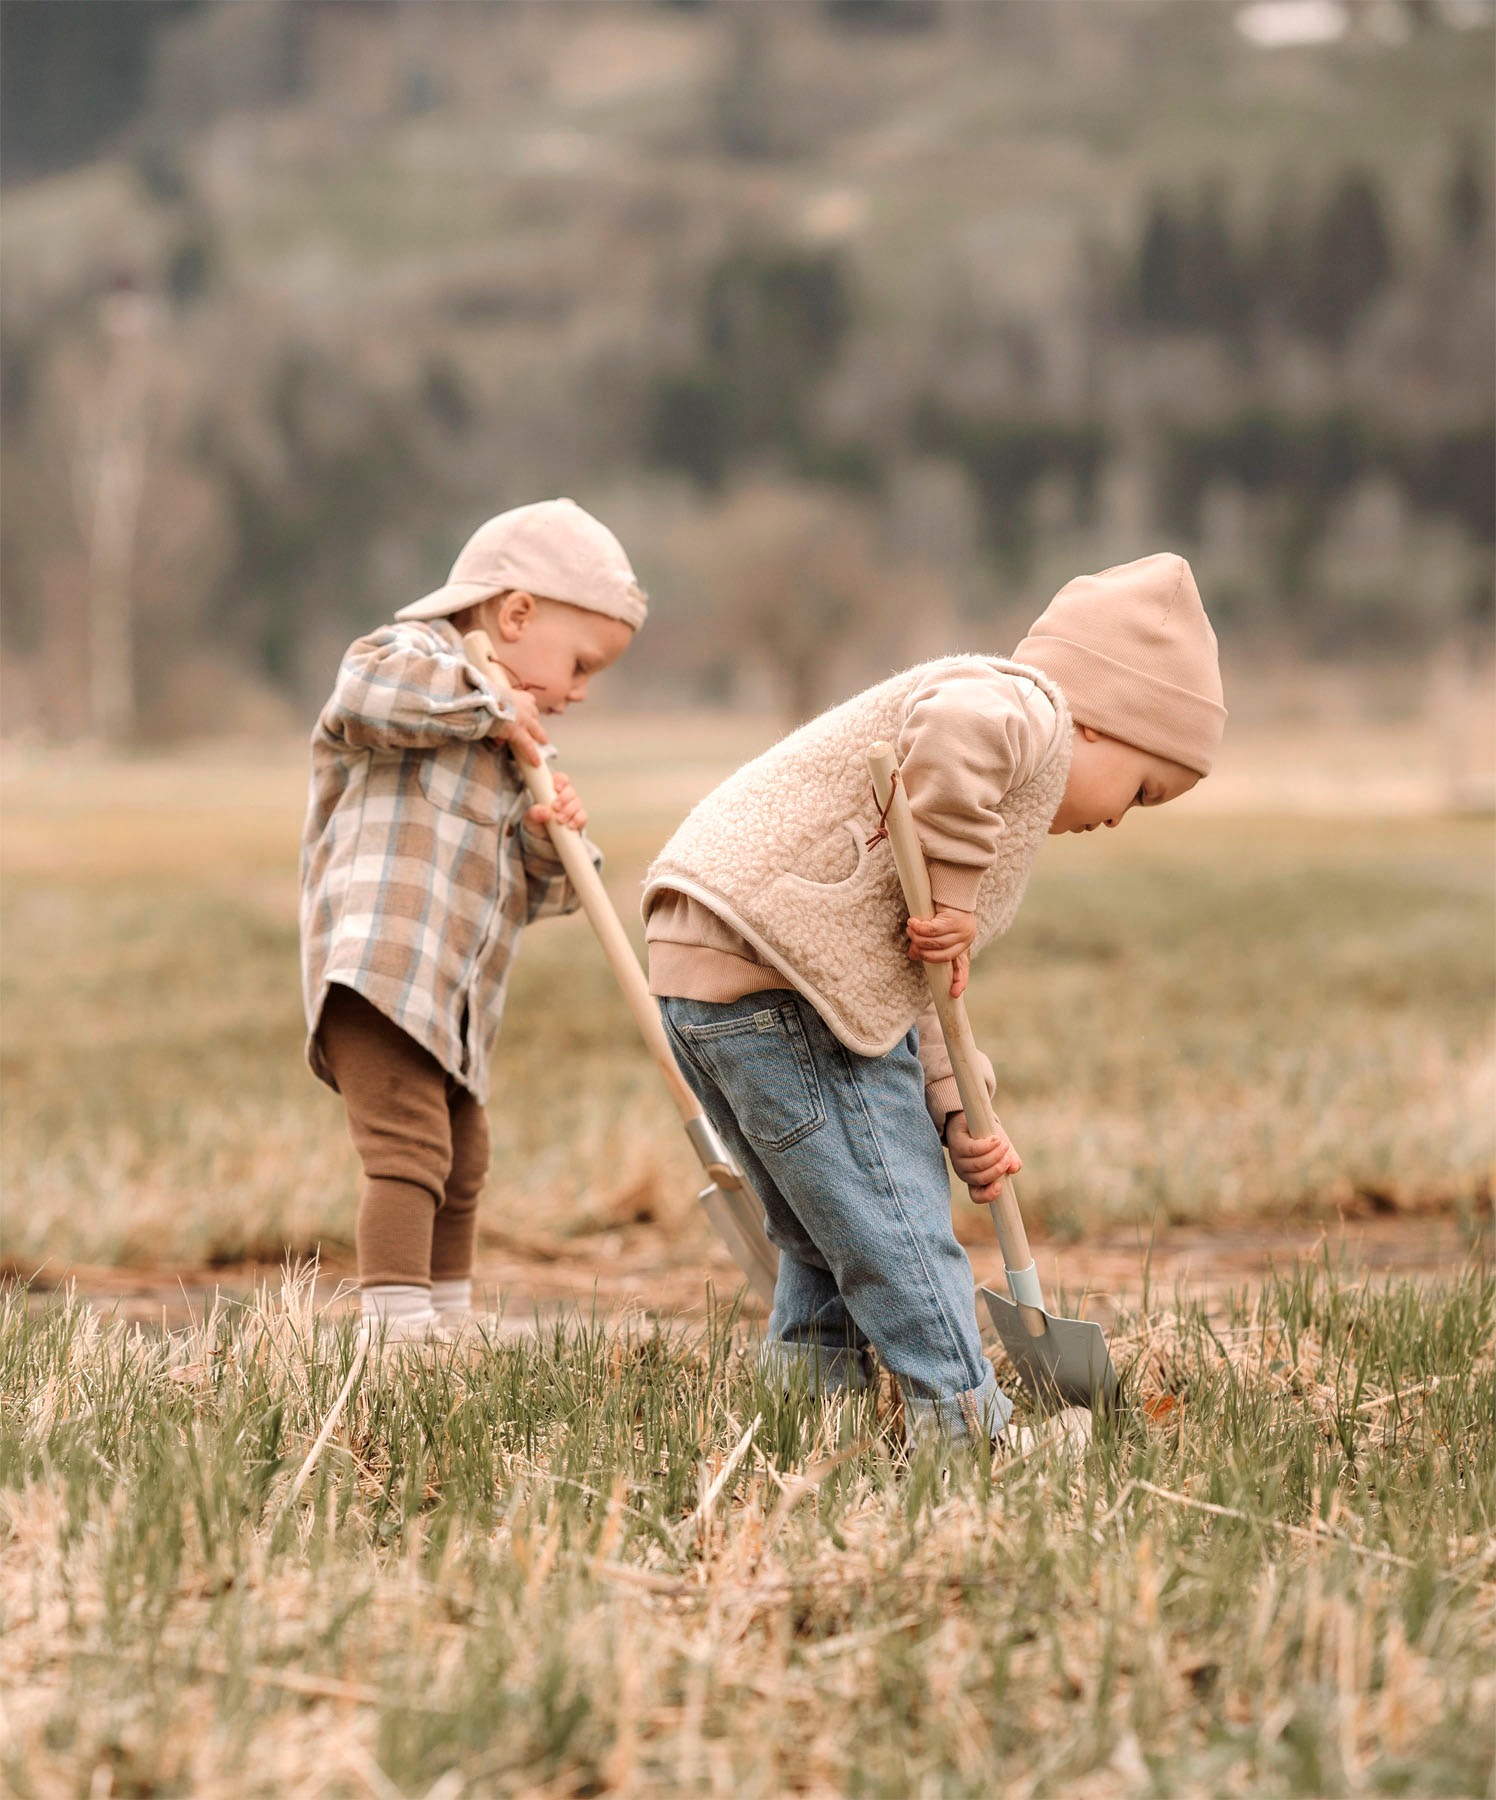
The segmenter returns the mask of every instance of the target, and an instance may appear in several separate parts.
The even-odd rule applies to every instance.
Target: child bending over
[[[942,1140],[974,1201],[988,1203],[1022,1162],[1005,1135],[978,1141],[969,1134],[919,960],[953,962],[953,992],[965,988],[970,955],[1010,927],[1045,835],[1117,826],[1132,807],[1165,805],[1208,774],[1225,722],[1216,643],[1187,562],[1161,553],[1067,583],[1009,658],[971,654],[907,669],[813,720],[732,775],[693,810],[650,868],[643,893],[652,983],[686,1077],[758,1192],[781,1260],[764,1359],[781,1373],[805,1361],[823,1389],[864,1385],[872,1348],[901,1383],[909,1432],[1001,1439],[1012,1409],[981,1349],[970,1265],[953,1232]],[[893,742],[930,870],[935,918],[908,920],[888,843],[882,840],[864,753],[878,739]]]

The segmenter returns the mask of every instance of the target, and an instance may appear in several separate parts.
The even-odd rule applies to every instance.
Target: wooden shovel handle
[[[552,819],[546,829],[605,954],[649,1050],[664,1077],[681,1118],[689,1124],[701,1114],[701,1105],[679,1071],[654,997],[650,994],[647,979],[580,834]],[[507,697],[512,690],[485,631],[477,630],[465,634],[464,642],[470,662],[499,697]],[[556,790],[548,764],[533,765],[517,756],[514,762],[536,804],[553,804]]]
[[[871,746],[867,754],[879,808],[884,816],[896,867],[911,918],[931,919],[935,913],[926,863],[907,796],[899,779],[897,759],[892,746],[881,742]],[[976,1045],[963,999],[951,995],[953,965],[926,961],[923,966],[942,1029],[970,1132],[978,1138],[996,1135],[998,1124],[980,1067]],[[1025,1271],[1033,1263],[1012,1180],[1008,1177],[990,1210],[1008,1270]]]

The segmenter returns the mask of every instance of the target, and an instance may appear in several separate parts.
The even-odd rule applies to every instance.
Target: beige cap
[[[463,547],[444,586],[396,611],[399,620],[439,618],[453,614],[506,590],[524,590],[537,597],[561,601],[616,618],[637,629],[646,617],[647,597],[639,585],[624,550],[615,535],[568,497],[516,507],[493,517],[477,529]]]
[[[1013,660],[1038,668],[1061,686],[1076,722],[1208,775],[1226,720],[1216,641],[1188,562],[1174,553],[1160,553],[1074,580],[1060,590],[1013,653]]]

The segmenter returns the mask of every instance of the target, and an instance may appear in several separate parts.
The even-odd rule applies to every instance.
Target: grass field
[[[1496,1775],[1496,1291],[1486,1253],[1493,1135],[1491,825],[1433,815],[1298,817],[1190,800],[1103,837],[1048,846],[1016,930],[977,966],[971,1011],[999,1066],[1001,1112],[1027,1160],[1024,1209],[1052,1242],[1177,1221],[1271,1241],[1296,1220],[1374,1213],[1417,1234],[1460,1221],[1472,1253],[1452,1280],[1375,1286],[1327,1259],[1211,1302],[1144,1290],[1110,1334],[1137,1406],[1074,1459],[1045,1448],[1020,1461],[902,1459],[889,1395],[829,1407],[765,1389],[731,1307],[686,1327],[627,1313],[364,1370],[328,1449],[299,1495],[293,1481],[354,1357],[347,1310],[315,1305],[309,1274],[170,1333],[142,1333],[48,1287],[77,1264],[159,1270],[318,1251],[334,1273],[349,1267],[356,1178],[337,1103],[302,1066],[293,873],[305,770],[294,746],[126,763],[13,759],[4,787],[3,1174],[5,1264],[38,1285],[0,1287],[0,1783],[18,1794],[727,1795],[1488,1795]],[[692,1162],[583,923],[564,920],[526,941],[497,1060],[494,1170],[479,1254],[537,1272],[563,1251],[592,1267],[626,1254],[647,1293],[729,1286],[695,1208]],[[692,798],[751,746],[751,727],[700,721],[624,734],[601,720],[569,752],[626,917],[645,861]]]
[[[1409,816],[1356,821],[1212,811],[1194,798],[1109,834],[1047,845],[1014,932],[978,961],[970,997],[974,1024],[999,1068],[999,1111],[1026,1160],[1025,1208],[1048,1234],[1074,1237],[1094,1228],[1455,1207],[1472,1221],[1489,1207],[1496,1091],[1491,1036],[1493,866],[1490,822]],[[294,862],[306,779],[298,745],[255,763],[241,754],[118,765],[54,762],[13,770],[5,786],[3,979],[4,1249],[12,1269],[58,1275],[72,1263],[199,1264],[320,1252],[331,1267],[347,1264],[357,1179],[337,1101],[302,1066]],[[691,1265],[706,1249],[690,1153],[584,922],[541,925],[524,942],[498,1051],[493,1105],[494,1167],[484,1226],[490,1241],[537,1249],[602,1234],[645,1234],[662,1260]],[[689,803],[754,742],[750,727],[699,721],[668,729],[572,728],[574,771],[590,803],[619,909],[632,921],[641,869]]]
[[[1496,1711],[1496,1384],[1491,1349],[1496,1287],[1474,1271],[1446,1291],[1372,1294],[1308,1271],[1211,1321],[1191,1307],[1124,1321],[1113,1346],[1143,1406],[1075,1459],[1042,1448],[1019,1463],[925,1456],[906,1468],[871,1400],[824,1407],[765,1388],[722,1319],[693,1339],[601,1328],[366,1370],[327,1454],[293,1502],[291,1481],[350,1363],[352,1329],[317,1318],[296,1288],[163,1339],[130,1332],[77,1305],[32,1314],[14,1297],[0,1320],[0,1649],[7,1691],[0,1769],[13,1794],[736,1795],[1481,1795],[1489,1792]]]

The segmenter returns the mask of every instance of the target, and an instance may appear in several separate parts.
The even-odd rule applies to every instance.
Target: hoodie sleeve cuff
[[[947,1121],[950,1115],[962,1110],[962,1104],[954,1075],[944,1077],[928,1085],[925,1090],[925,1101],[927,1109],[943,1141]]]
[[[928,866],[932,897],[936,905],[943,905],[974,913],[983,870],[979,867],[942,861],[930,860]]]

